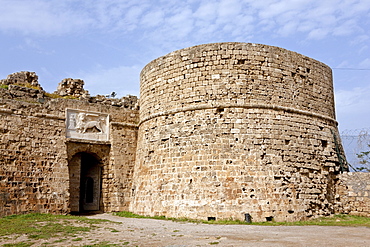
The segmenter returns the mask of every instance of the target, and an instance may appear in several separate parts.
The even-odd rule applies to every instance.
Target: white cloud
[[[198,8],[194,13],[194,16],[199,19],[205,21],[211,21],[215,19],[216,15],[217,7],[215,3],[216,2],[205,2],[203,1]]]
[[[364,59],[364,60],[360,62],[359,67],[362,69],[370,69],[370,58],[368,58]]]
[[[163,21],[164,16],[164,12],[162,10],[158,9],[157,10],[151,11],[145,14],[142,19],[141,22],[144,26],[153,27],[160,25]]]
[[[370,119],[370,108],[369,110],[370,102],[370,86],[365,87],[358,87],[346,90],[339,90],[335,92],[336,110],[341,129],[360,129],[365,127],[369,127]]]
[[[317,39],[315,40],[323,39],[328,33],[328,31],[322,28],[318,28],[313,30],[308,33],[308,38],[311,39]]]
[[[336,92],[336,99],[338,107],[342,108],[343,109],[347,109],[351,111],[356,110],[354,111],[362,110],[358,106],[364,105],[365,102],[366,104],[366,109],[368,109],[370,104],[370,87],[366,88],[360,87],[355,87],[355,88],[347,90],[340,90]]]
[[[279,30],[278,32],[283,36],[287,36],[291,35],[295,33],[297,29],[298,28],[297,23],[291,22],[289,22],[283,25],[282,26]]]
[[[17,48],[24,51],[29,51],[31,50],[36,53],[47,55],[51,55],[55,53],[55,51],[53,50],[48,50],[43,47],[35,40],[30,38],[25,38],[23,43],[18,46]]]
[[[370,39],[370,37],[368,35],[364,34],[365,35],[359,35],[353,38],[350,43],[352,45],[357,45],[355,46],[360,45],[365,43],[367,44]]]
[[[336,64],[335,68],[350,68],[351,66],[350,62],[346,60],[345,60],[343,61],[341,61],[337,66]]]
[[[362,15],[365,19],[370,8],[369,5],[361,4],[361,8],[357,8],[361,1],[345,1],[337,0],[315,1],[307,1],[288,0],[284,1],[271,1],[264,5],[258,5],[250,3],[257,12],[259,17],[259,23],[257,28],[261,27],[265,32],[269,31],[278,35],[285,36],[293,34],[296,31],[301,32],[306,38],[319,40],[328,37],[329,35],[340,36],[348,36],[352,35],[354,31],[364,29],[366,26],[361,19]],[[353,14],[348,15],[349,9]]]
[[[353,20],[348,20],[343,23],[339,25],[333,29],[333,35],[340,36],[346,36],[351,34],[357,31],[356,29],[358,29],[356,26],[356,22]]]
[[[14,0],[10,1],[4,0],[0,1],[1,8],[0,23],[0,30],[9,31],[19,31],[26,34],[53,35],[73,32],[89,25],[93,20],[82,13],[79,13],[69,6],[61,3],[63,1],[46,1],[40,0],[26,1]]]
[[[307,2],[301,1],[295,1],[290,0],[288,1],[274,1],[276,2],[270,4],[262,5],[259,12],[259,16],[263,19],[270,19],[274,18],[278,19],[280,18],[287,13],[294,11],[295,12],[300,12],[304,10],[305,10],[305,6],[307,6]],[[296,19],[300,17],[296,16],[295,16]],[[288,19],[291,20],[293,19]]]
[[[363,54],[369,49],[368,45],[363,45],[359,48],[358,53],[359,54]]]
[[[62,1],[30,0],[26,1],[16,0],[0,0],[2,11],[0,18],[0,30],[7,31],[15,30],[30,34],[47,35],[64,34],[72,32],[82,32],[93,29],[103,32],[133,33],[139,30],[149,38],[153,37],[161,45],[161,41],[170,42],[177,42],[187,37],[195,41],[206,39],[198,37],[207,34],[207,40],[217,39],[219,35],[215,30],[223,30],[231,39],[243,35],[257,35],[262,37],[266,34],[285,37],[299,32],[303,38],[314,39],[322,39],[330,35],[339,36],[352,36],[354,30],[366,30],[367,28],[363,20],[370,9],[369,1],[328,0],[324,1],[288,0],[270,0],[266,1],[244,0],[205,0],[197,1],[143,0],[139,2],[134,0],[102,0],[98,1],[88,0],[68,0]],[[209,27],[211,31],[207,31]]]
[[[297,26],[297,31],[301,32],[306,33],[314,29],[316,25],[316,24],[311,21],[307,20],[304,21],[300,23],[296,23],[300,25]]]
[[[221,0],[218,7],[218,14],[219,18],[228,18],[226,19],[232,18],[238,15],[241,11],[242,4],[239,1],[235,0]]]

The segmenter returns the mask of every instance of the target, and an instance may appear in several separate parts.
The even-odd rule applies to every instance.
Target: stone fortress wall
[[[6,215],[30,212],[57,213],[61,214],[81,210],[80,200],[80,166],[73,166],[73,161],[81,162],[80,154],[91,154],[96,159],[101,170],[101,195],[99,208],[105,211],[114,211],[127,210],[131,191],[131,177],[135,155],[138,117],[138,113],[135,98],[130,97],[119,100],[113,104],[121,106],[112,106],[111,99],[101,100],[94,98],[66,99],[57,94],[47,94],[39,85],[32,85],[33,88],[29,88],[29,72],[19,72],[11,75],[0,84],[9,86],[0,89],[0,215]],[[109,136],[107,141],[103,141],[79,138],[80,139],[66,138],[66,109],[76,109],[82,112],[96,112],[100,114],[109,114]],[[81,86],[76,86],[80,91],[72,90],[68,96],[72,97],[81,93]],[[15,76],[18,80],[12,80]]]
[[[341,212],[365,215],[370,212],[366,202],[370,196],[353,185],[360,174],[342,173],[347,170],[335,120],[331,68],[315,60],[281,48],[247,43],[219,43],[196,46],[173,52],[149,63],[141,72],[141,87],[140,110],[136,96],[129,96],[118,99],[98,95],[93,97],[83,88],[84,82],[79,79],[64,79],[53,94],[46,93],[38,83],[36,74],[32,72],[15,73],[0,82],[0,215],[34,212],[66,213],[89,211],[102,211],[107,212],[127,210],[144,215],[160,215],[203,219],[224,218],[244,219],[244,214],[249,213],[255,221],[275,220],[280,221],[298,220]]]

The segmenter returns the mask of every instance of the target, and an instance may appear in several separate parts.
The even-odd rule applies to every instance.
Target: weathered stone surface
[[[275,220],[286,221],[299,220],[314,216],[328,215],[334,212],[335,194],[334,179],[341,169],[337,158],[333,133],[338,136],[335,118],[331,69],[318,61],[280,48],[262,45],[237,43],[221,43],[196,46],[173,52],[148,64],[141,73],[140,123],[134,180],[134,197],[129,210],[141,214],[208,219],[207,217],[244,219],[244,213],[250,213],[255,221]]]

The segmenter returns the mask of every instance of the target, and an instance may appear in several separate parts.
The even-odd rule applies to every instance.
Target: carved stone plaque
[[[66,111],[66,134],[67,138],[72,138],[88,140],[101,141],[109,141],[109,115],[101,113],[84,111],[80,110],[68,109]]]

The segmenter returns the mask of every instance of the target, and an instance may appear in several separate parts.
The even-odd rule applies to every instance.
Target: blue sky
[[[128,94],[139,95],[139,72],[151,60],[175,50],[199,44],[218,42],[253,42],[282,47],[321,61],[333,68],[337,117],[340,130],[370,128],[370,0],[180,0],[50,0],[0,0],[0,79],[5,78],[9,74],[19,71],[35,71],[39,77],[39,81],[46,91],[53,92],[61,80],[68,77],[85,80],[85,87],[92,95],[116,92],[120,97]]]

